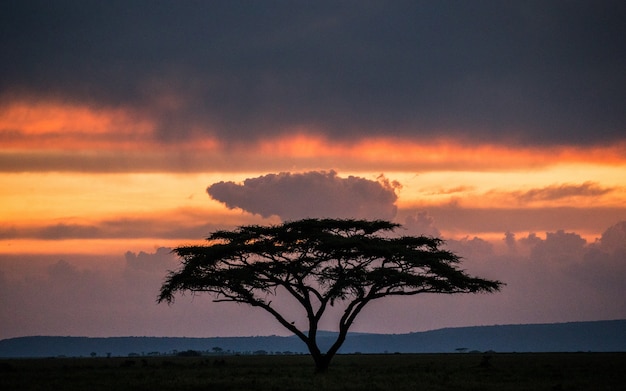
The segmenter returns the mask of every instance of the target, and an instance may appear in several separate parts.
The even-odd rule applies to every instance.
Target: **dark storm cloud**
[[[397,211],[396,203],[395,185],[382,178],[377,181],[351,176],[341,179],[335,171],[323,172],[312,171],[305,173],[287,173],[273,174],[247,179],[241,184],[230,182],[220,182],[212,185],[206,190],[212,198],[223,203],[230,209],[237,208],[266,217],[276,215],[285,221],[309,217],[393,219]]]
[[[624,137],[626,96],[626,3],[621,1],[529,2],[477,1],[473,2],[429,1],[254,2],[242,1],[205,2],[123,1],[4,1],[0,7],[0,90],[5,100],[17,97],[62,99],[95,105],[128,106],[157,117],[161,138],[171,141],[203,127],[229,141],[250,140],[287,131],[294,126],[310,126],[333,138],[388,134],[420,138],[438,136],[461,137],[478,141],[516,140],[532,144],[572,144],[605,143]]]

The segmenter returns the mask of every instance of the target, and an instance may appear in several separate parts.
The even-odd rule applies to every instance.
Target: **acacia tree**
[[[161,288],[158,301],[172,303],[176,292],[208,292],[214,295],[216,302],[230,302],[243,303],[266,310],[282,325],[305,343],[319,372],[325,371],[345,339],[349,329],[360,312],[371,301],[385,297],[414,295],[422,293],[441,293],[445,294],[491,292],[498,291],[502,283],[470,276],[456,267],[460,260],[454,253],[441,249],[442,240],[430,237],[396,236],[388,235],[401,225],[381,220],[306,219],[273,226],[243,226],[231,231],[216,231],[208,237],[208,245],[179,247],[173,250],[182,260],[181,269],[170,272]],[[321,351],[317,342],[318,325],[328,307],[342,302],[336,340],[326,352]],[[308,321],[307,328],[302,330],[269,300],[278,293],[291,295],[301,306]]]

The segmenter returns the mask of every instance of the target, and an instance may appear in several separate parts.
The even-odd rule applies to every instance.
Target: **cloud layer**
[[[478,141],[517,141],[538,145],[567,144],[571,145],[604,144],[623,139],[625,90],[626,7],[622,1],[543,2],[478,2],[352,1],[307,3],[275,1],[251,4],[239,1],[173,4],[168,2],[41,2],[4,2],[0,9],[0,50],[12,59],[0,62],[2,100],[20,98],[37,101],[58,100],[106,108],[128,108],[128,114],[155,119],[156,138],[169,142],[209,135],[235,143],[291,132],[300,128],[313,129],[335,140],[388,134],[420,140],[442,137]]]
[[[267,217],[274,215],[278,216],[283,220],[292,220],[309,217],[355,218],[376,219],[394,219],[397,209],[395,203],[397,199],[394,187],[400,184],[390,182],[381,176],[377,181],[351,176],[344,178],[339,177],[335,171],[313,171],[304,173],[288,173],[270,174],[245,180],[242,184],[231,182],[219,182],[208,187],[207,192],[213,198],[223,203],[229,208],[240,208],[248,212]]]
[[[596,242],[588,243],[575,232],[555,231],[540,235],[532,234],[519,238],[507,233],[502,243],[494,243],[478,237],[447,241],[447,247],[463,257],[462,267],[470,273],[507,282],[501,292],[491,295],[426,295],[372,302],[360,315],[354,327],[355,331],[390,333],[416,331],[442,327],[497,324],[558,322],[626,318],[626,304],[620,299],[626,290],[626,283],[623,277],[626,273],[626,221],[610,226]],[[266,313],[243,306],[211,302],[209,295],[180,296],[173,306],[157,305],[154,301],[168,269],[177,269],[178,261],[168,248],[158,248],[151,252],[130,252],[117,256],[68,256],[60,259],[54,256],[0,255],[0,295],[3,299],[0,338],[28,335],[78,335],[101,336],[138,335],[163,336],[217,336],[285,334],[284,330]],[[407,223],[401,234],[420,234],[425,226],[435,230],[432,219],[423,213]],[[293,317],[299,323],[307,318],[294,312]],[[324,322],[324,328],[333,328],[334,322]]]

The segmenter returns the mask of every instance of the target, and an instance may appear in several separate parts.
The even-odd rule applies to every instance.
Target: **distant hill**
[[[626,351],[626,320],[582,322],[547,324],[479,326],[475,327],[449,328],[404,334],[350,334],[339,353],[437,353],[454,352],[460,349],[467,351],[527,352]],[[35,336],[0,340],[0,357],[49,357],[66,356],[70,357],[89,356],[94,352],[98,356],[114,356],[172,354],[189,350],[204,352],[213,352],[213,348],[220,348],[223,352],[244,354],[275,353],[307,353],[305,345],[296,336],[286,337],[273,336],[253,337],[179,338],[175,337],[113,337],[107,338]],[[327,347],[333,342],[335,333],[325,331],[320,337],[320,345]]]
[[[455,351],[459,348],[465,348],[469,351],[473,350],[484,351],[491,350],[499,352],[565,352],[588,351],[604,352],[613,351],[626,351],[626,320],[583,322],[544,324],[479,326],[475,327],[448,328],[424,332],[394,335],[358,335],[346,340],[344,351],[361,351],[365,354],[384,351],[390,352],[413,353],[431,352],[435,353]]]

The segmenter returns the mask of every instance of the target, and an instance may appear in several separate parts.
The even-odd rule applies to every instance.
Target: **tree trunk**
[[[317,355],[312,355],[315,363],[315,373],[326,373],[328,370],[332,356],[330,356],[326,354],[315,354]]]

